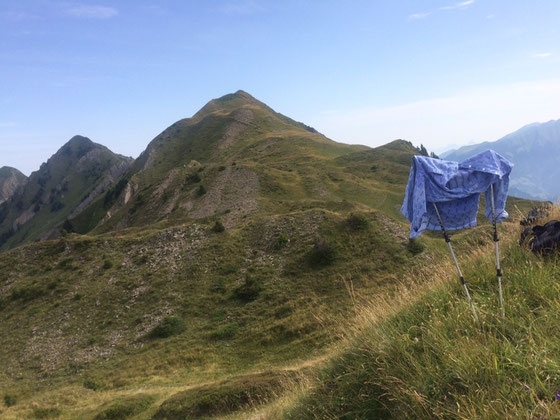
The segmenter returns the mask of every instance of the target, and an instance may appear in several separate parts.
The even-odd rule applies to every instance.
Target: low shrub
[[[256,300],[263,288],[262,283],[258,280],[247,274],[243,284],[234,289],[233,293],[233,297],[243,301],[248,302]]]
[[[366,230],[369,226],[369,221],[364,215],[357,213],[352,213],[347,217],[345,222],[348,227],[353,230]]]
[[[99,383],[92,379],[89,378],[85,380],[83,384],[84,388],[89,389],[95,391],[102,389],[102,384]]]
[[[210,334],[210,338],[216,340],[224,340],[233,338],[237,333],[240,326],[236,323],[231,323],[224,326],[220,327],[215,330]]]
[[[421,253],[425,250],[425,246],[417,239],[409,239],[408,243],[407,244],[407,249],[412,255],[416,255]]]
[[[174,316],[168,316],[163,319],[161,323],[152,329],[149,334],[149,337],[153,339],[163,338],[167,338],[171,336],[177,335],[185,331],[186,328],[184,320],[182,318]]]
[[[13,394],[5,394],[3,398],[4,402],[4,404],[8,407],[15,406],[13,405],[17,404],[17,397]]]
[[[217,220],[212,228],[212,231],[216,233],[220,233],[224,231],[225,231],[225,227],[220,220]]]
[[[62,260],[58,263],[57,268],[62,269],[68,270],[73,269],[73,264],[72,266],[73,260],[74,259],[69,257]]]
[[[196,173],[189,175],[187,178],[187,182],[192,183],[197,183],[201,182],[201,179],[198,173]]]
[[[42,288],[35,286],[27,286],[29,287],[24,287],[13,290],[10,295],[10,300],[21,300],[24,302],[28,302],[42,296],[46,293]]]
[[[226,279],[222,277],[217,277],[214,281],[211,287],[211,291],[216,293],[220,293],[222,294],[226,292]]]
[[[200,185],[197,190],[197,194],[198,196],[202,196],[206,194],[207,192],[206,187],[205,189],[204,185]]]
[[[329,265],[333,263],[336,257],[336,251],[334,247],[329,244],[322,238],[318,238],[315,242],[313,248],[309,251],[308,256],[309,263],[313,266],[317,267]]]
[[[283,233],[279,233],[274,237],[273,241],[272,246],[274,250],[280,250],[284,248],[289,242],[288,236]]]

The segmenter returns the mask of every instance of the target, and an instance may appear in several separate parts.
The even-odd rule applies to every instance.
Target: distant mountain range
[[[527,125],[516,131],[494,142],[487,142],[466,146],[441,154],[442,158],[449,160],[460,161],[487,149],[492,149],[509,159],[515,165],[511,175],[510,195],[532,199],[557,201],[560,197],[560,167],[559,163],[560,155],[560,120],[555,120],[544,123],[536,123]]]

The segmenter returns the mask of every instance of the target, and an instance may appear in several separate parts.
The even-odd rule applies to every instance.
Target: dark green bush
[[[233,297],[234,297],[245,302],[249,302],[257,299],[259,295],[263,288],[262,283],[258,280],[249,275],[246,275],[245,280],[243,284],[234,289],[233,293]]]
[[[409,239],[407,246],[407,250],[413,255],[415,255],[419,254],[425,250],[425,246],[417,239]]]
[[[149,337],[153,339],[161,338],[165,338],[182,333],[186,328],[184,320],[182,318],[174,316],[168,316],[163,319],[161,323],[152,329],[149,334]]]
[[[195,174],[192,174],[187,177],[187,181],[190,183],[197,183],[201,182],[201,179],[198,173],[193,173]]]
[[[73,264],[72,266],[73,260],[73,258],[69,257],[67,258],[65,258],[59,262],[57,266],[58,268],[68,270],[73,269]]]
[[[94,380],[89,378],[85,380],[83,384],[84,388],[89,389],[95,391],[102,389],[102,385]]]
[[[288,244],[289,240],[287,236],[283,233],[278,233],[273,240],[273,249],[278,250],[282,249]]]
[[[315,242],[313,247],[308,254],[308,259],[311,265],[316,267],[329,265],[333,263],[336,258],[336,251],[334,247],[329,244],[322,238],[318,238]]]
[[[205,185],[200,185],[198,189],[197,190],[197,194],[198,196],[202,196],[207,193],[207,191],[205,187],[203,186]]]
[[[239,327],[237,323],[230,323],[230,324],[220,327],[214,331],[210,334],[210,338],[217,340],[224,340],[233,338],[237,333]]]
[[[232,274],[238,272],[240,268],[239,266],[240,265],[227,263],[220,267],[220,272],[225,275],[230,274]]]
[[[27,287],[23,287],[12,291],[10,297],[11,300],[22,300],[23,302],[27,302],[42,296],[46,293],[44,289],[34,286],[29,286]]]
[[[105,270],[107,270],[113,267],[113,262],[111,260],[107,259],[106,259],[103,264],[102,268]]]
[[[225,227],[220,220],[217,220],[212,228],[212,231],[216,233],[219,233],[225,231]]]
[[[6,406],[9,407],[14,406],[16,403],[17,405],[17,397],[13,394],[5,394],[3,399]]]
[[[347,218],[345,222],[348,227],[353,230],[366,230],[369,226],[369,221],[364,215],[356,213],[351,213]]]

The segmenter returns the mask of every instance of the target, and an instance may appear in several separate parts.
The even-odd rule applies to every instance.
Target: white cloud
[[[554,55],[550,52],[543,52],[541,53],[535,53],[533,56],[533,57],[538,58],[548,58],[553,56]]]
[[[417,13],[409,15],[408,18],[410,20],[416,20],[425,18],[431,14],[433,12],[424,12],[422,13]]]
[[[486,17],[486,19],[491,20],[489,19],[493,19],[495,18],[495,14],[488,14]]]
[[[475,3],[475,0],[467,0],[465,1],[446,6],[440,7],[438,9],[431,11],[416,13],[408,15],[408,20],[416,20],[425,18],[435,12],[440,11],[460,10],[465,9],[471,5]]]
[[[7,121],[3,121],[5,122],[0,121],[0,128],[11,128],[16,126],[17,124],[15,122]]]
[[[64,10],[64,14],[70,16],[78,18],[105,19],[111,18],[118,15],[118,11],[114,8],[106,6],[94,5],[80,5],[76,6],[70,7]]]
[[[529,123],[560,118],[560,79],[547,80],[496,86],[482,86],[478,89],[458,93],[452,96],[431,99],[384,108],[372,107],[350,110],[334,111],[314,116],[305,116],[304,120],[332,139],[349,143],[358,143],[375,146],[400,138],[409,140],[416,144],[422,143],[431,150],[441,149],[450,144],[466,144],[472,141],[496,140],[513,131]]]
[[[439,8],[439,10],[450,10],[463,9],[475,3],[475,0],[469,0],[461,2],[452,5],[444,6]]]

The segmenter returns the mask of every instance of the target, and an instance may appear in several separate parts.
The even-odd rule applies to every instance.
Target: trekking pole
[[[438,209],[434,201],[433,205],[441,228],[446,242],[448,246],[459,276],[460,280],[465,292],[471,308],[474,318],[477,324],[479,324],[479,320],[465,280],[463,276],[456,257],[452,247],[450,238],[446,231],[441,217]]]
[[[498,281],[499,293],[499,298],[501,313],[502,317],[505,317],[505,313],[503,301],[502,282],[502,274],[500,265],[499,252],[499,241],[497,229],[497,225],[495,211],[494,193],[493,184],[490,185],[492,214],[493,232],[493,238],[495,245],[496,267]]]

